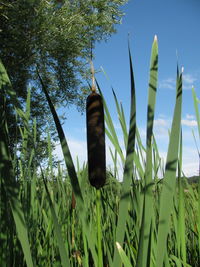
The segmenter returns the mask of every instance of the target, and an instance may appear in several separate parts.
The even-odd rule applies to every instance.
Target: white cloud
[[[198,156],[197,151],[193,148],[185,146],[183,148],[182,168],[182,170],[184,174],[188,177],[199,174],[198,173],[199,167]],[[160,150],[162,151],[159,151],[160,156],[163,160],[164,162],[165,163],[166,163],[167,153],[167,151],[166,151]],[[160,177],[162,177],[162,174],[159,173]],[[164,163],[164,166],[166,165]]]
[[[183,89],[186,90],[190,90],[194,84],[194,83],[198,81],[198,74],[196,73],[191,74],[189,73],[185,73],[187,74],[183,74]],[[159,82],[159,88],[167,89],[171,89],[175,90],[176,88],[176,79],[174,78],[169,77],[169,78],[163,80]]]
[[[192,135],[191,129],[186,127],[183,131],[183,170],[186,175],[190,176],[196,174],[198,169],[198,155]],[[159,152],[160,156],[166,161],[167,151],[169,143],[169,136],[168,131],[171,126],[171,119],[163,115],[154,120],[154,131]],[[76,168],[77,162],[77,158],[78,156],[80,168],[84,162],[87,163],[87,146],[86,139],[84,142],[81,136],[76,138],[69,135],[66,137],[70,150]],[[113,170],[113,161],[108,147],[114,148],[113,147],[107,136],[106,136],[106,157],[107,167]],[[193,126],[194,122],[194,116],[190,114],[186,114],[182,122],[183,125]],[[146,127],[139,127],[139,132],[141,136],[143,144],[145,145],[146,140]],[[54,154],[62,161],[63,157],[61,146],[57,144]],[[122,180],[123,172],[123,168],[119,155],[118,158],[118,162],[117,166],[119,174],[119,179]],[[125,157],[125,150],[123,142],[123,138],[122,134],[118,136],[119,142],[123,152]],[[197,128],[194,129],[196,132]]]
[[[198,175],[199,168],[198,163],[198,161],[194,162],[191,162],[183,164],[183,173],[187,176],[185,177],[190,177],[196,175]]]
[[[80,167],[85,161],[86,163],[87,157],[87,146],[86,141],[83,141],[75,139],[70,137],[66,137],[67,141],[70,151],[75,167],[76,167],[77,160],[77,156],[80,164]],[[62,149],[60,143],[58,143],[57,142],[56,147],[54,151],[54,155],[60,160],[63,160],[64,158],[62,151]]]
[[[77,161],[77,157],[79,162],[80,168],[84,165],[83,164],[87,162],[87,145],[86,141],[82,141],[81,139],[77,139],[70,137],[72,136],[67,136],[66,138],[75,167],[76,169]],[[109,146],[112,150],[113,146],[109,139],[106,136],[106,166],[109,168],[113,169],[113,161],[110,153]],[[64,159],[61,146],[60,143],[57,143],[54,151],[54,155],[59,159],[57,160],[64,160]],[[122,177],[122,164],[118,155],[118,169],[119,177]],[[119,142],[122,149],[123,154],[125,155],[125,151],[123,143],[123,139],[120,139],[119,137]]]
[[[190,114],[186,114],[186,119],[194,119],[195,117],[195,116]]]
[[[182,126],[195,127],[197,126],[197,121],[195,119],[194,115],[188,114],[186,114],[186,117],[181,120]]]
[[[167,117],[165,114],[161,113],[158,115],[159,118],[166,119]]]
[[[169,125],[169,121],[163,118],[157,118],[159,119],[155,119],[154,122],[154,126],[157,127],[161,126],[162,127],[168,127]]]
[[[175,89],[176,87],[176,82],[174,78],[168,78],[166,79],[165,79],[159,82],[159,88],[170,89]]]
[[[138,129],[140,136],[142,140],[142,142],[145,142],[146,138],[146,128],[142,127],[138,127]]]
[[[184,83],[188,84],[193,85],[195,81],[197,81],[196,75],[187,74],[183,74],[183,83]]]
[[[163,139],[168,140],[168,134],[169,136],[168,132],[171,126],[171,120],[168,118],[159,118],[154,120],[154,133],[157,140]]]
[[[185,74],[183,74],[183,89],[186,90],[191,90],[193,85],[194,85],[197,80],[198,82],[197,76],[198,78],[198,74],[196,73],[191,74],[187,73]]]
[[[119,121],[114,121],[113,124],[116,131],[118,130],[122,130],[121,125]]]
[[[193,127],[197,126],[197,121],[196,120],[186,119],[182,119],[181,121],[182,125],[186,126]]]
[[[193,138],[192,132],[190,128],[183,128],[183,163],[182,167],[185,174],[185,175],[190,176],[197,174],[199,162],[198,164],[198,155]],[[159,116],[156,120],[155,118],[154,131],[156,140],[161,158],[166,162],[167,153],[169,142],[169,134],[168,132],[171,127],[171,119],[166,117],[167,116]],[[196,119],[195,121],[195,116],[191,114],[186,114],[183,119],[182,121],[182,125],[191,127],[195,127],[197,124]],[[194,131],[196,132],[197,127]]]
[[[199,163],[197,150],[194,148],[189,147],[185,146],[183,146],[183,161],[182,165],[183,171],[186,176],[189,176],[196,175],[198,171],[199,167]]]

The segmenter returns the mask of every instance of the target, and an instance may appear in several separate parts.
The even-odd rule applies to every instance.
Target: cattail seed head
[[[87,110],[86,114],[87,124],[87,137],[88,159],[88,172],[90,184],[98,189],[102,187],[105,183],[106,177],[106,171],[105,148],[105,137],[104,114],[102,97],[98,94],[96,92],[92,92],[87,99]]]

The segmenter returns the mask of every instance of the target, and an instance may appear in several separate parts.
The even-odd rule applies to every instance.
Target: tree
[[[37,117],[38,129],[42,132],[47,125],[47,117],[49,113],[48,107],[43,95],[40,90],[40,84],[38,83],[37,70],[38,69],[47,87],[51,97],[55,105],[65,105],[76,104],[78,108],[83,107],[86,92],[82,77],[87,77],[88,73],[88,61],[90,57],[91,45],[94,49],[95,42],[107,39],[110,35],[116,31],[115,26],[120,23],[123,14],[120,8],[127,0],[31,0],[4,0],[0,2],[0,57],[5,67],[22,106],[24,106],[25,100],[27,96],[27,85],[30,84],[32,88],[32,102],[31,111],[32,117]],[[14,127],[11,113],[8,118],[10,128]]]

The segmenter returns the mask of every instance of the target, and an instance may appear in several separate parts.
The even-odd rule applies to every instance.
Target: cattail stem
[[[73,190],[72,192],[72,248],[74,248],[75,244],[75,212],[76,202]]]
[[[98,267],[103,267],[102,249],[102,240],[101,223],[101,194],[100,190],[96,190],[96,203],[97,219],[97,232],[98,248]]]
[[[91,90],[94,94],[96,92],[95,79],[95,74],[93,62],[91,60],[91,69],[92,81],[92,85]]]
[[[72,229],[71,233],[72,237],[72,249],[74,249],[75,245],[75,209],[72,209]]]

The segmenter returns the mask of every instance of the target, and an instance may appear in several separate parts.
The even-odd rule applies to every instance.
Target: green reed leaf
[[[101,96],[102,96],[104,108],[105,115],[106,129],[105,128],[106,134],[117,151],[120,157],[123,164],[124,164],[125,159],[121,148],[119,142],[114,126],[113,122],[111,117],[105,100],[102,93],[99,85],[97,81],[97,87]]]
[[[123,249],[119,243],[117,242],[116,241],[116,246],[118,250],[121,260],[124,266],[125,267],[132,267],[132,266],[129,259],[125,253]]]
[[[33,263],[28,236],[27,228],[22,208],[21,203],[18,197],[18,187],[16,181],[9,149],[9,144],[8,129],[6,119],[6,113],[5,109],[6,105],[6,95],[11,97],[16,95],[13,90],[9,79],[5,69],[3,65],[0,60],[0,130],[1,128],[0,135],[0,180],[2,190],[6,192],[6,198],[10,205],[12,213],[15,223],[19,240],[21,244],[25,259],[28,267],[34,267]]]
[[[80,206],[82,206],[83,200],[82,195],[79,184],[75,168],[69,148],[67,141],[65,137],[64,132],[61,125],[60,121],[57,114],[52,102],[50,98],[46,87],[43,82],[41,77],[38,71],[38,75],[42,86],[43,92],[44,92],[50,108],[57,130],[61,145],[65,161],[68,172],[75,196],[77,200],[80,204]]]
[[[172,210],[173,204],[173,196],[175,191],[176,185],[176,174],[178,158],[179,145],[181,124],[182,95],[182,72],[179,76],[179,72],[177,68],[177,73],[176,96],[176,102],[174,112],[172,125],[169,144],[166,163],[164,179],[163,180],[163,186],[160,199],[160,206],[159,219],[158,234],[157,249],[157,253],[156,266],[163,266],[164,256],[167,250],[167,238],[169,231],[170,215]]]
[[[97,259],[97,255],[95,249],[95,243],[89,228],[86,216],[86,210],[84,205],[84,201],[80,187],[76,171],[73,162],[69,148],[67,141],[65,137],[64,132],[60,123],[58,116],[49,96],[47,89],[43,82],[41,77],[38,71],[38,76],[40,80],[41,84],[50,108],[52,114],[54,119],[60,141],[66,165],[75,197],[79,211],[79,215],[81,220],[85,235],[86,235],[89,246],[90,249],[95,263],[95,265],[98,260]]]
[[[136,125],[136,108],[135,89],[133,69],[130,48],[129,49],[129,58],[130,66],[131,88],[131,95],[130,118],[130,125],[128,137],[128,141],[126,151],[126,157],[125,161],[123,177],[123,181],[119,206],[119,212],[116,231],[116,241],[122,246],[124,238],[126,226],[126,222],[128,215],[128,206],[130,199],[130,188],[132,180],[133,170],[133,166],[135,147]],[[120,266],[119,254],[118,253],[117,249],[116,247],[114,253],[113,266],[116,266],[114,267]]]
[[[199,140],[200,138],[200,118],[199,107],[198,105],[200,102],[197,97],[196,93],[194,89],[194,87],[192,87],[192,92],[194,105],[195,111],[197,121],[199,136]],[[198,215],[199,213],[198,220],[198,237],[199,251],[199,255],[200,253],[200,179],[199,177],[198,187]],[[198,154],[199,158],[199,175],[200,177],[200,155],[197,144],[196,139],[194,133],[193,134],[194,138],[197,149]]]
[[[154,117],[155,109],[156,95],[157,87],[158,65],[158,49],[157,36],[155,36],[152,48],[150,64],[150,74],[149,83],[148,98],[147,121],[146,149],[146,162],[145,175],[144,202],[142,222],[140,232],[139,247],[137,259],[137,267],[150,266],[150,262],[151,257],[144,256],[151,253],[150,244],[151,246],[151,239],[150,230],[153,213],[152,184],[153,184],[152,175],[152,151],[153,129]]]
[[[63,267],[68,266],[70,266],[68,252],[66,251],[68,251],[65,246],[64,243],[61,230],[61,226],[59,225],[58,220],[54,206],[48,188],[46,180],[44,176],[43,171],[41,167],[40,165],[40,167],[41,173],[45,188],[47,195],[47,197],[49,204],[55,228],[55,235],[57,239],[59,249],[61,260],[62,265]],[[48,219],[47,220],[48,222]]]
[[[193,86],[192,88],[192,93],[194,105],[195,111],[197,121],[199,136],[200,139],[200,115],[198,105],[199,102],[195,91]]]
[[[128,138],[128,134],[126,124],[123,108],[123,106],[119,104],[118,100],[115,93],[113,89],[112,90],[114,97],[115,102],[117,110],[118,116],[119,121],[123,132],[124,141],[125,149],[127,146]]]

